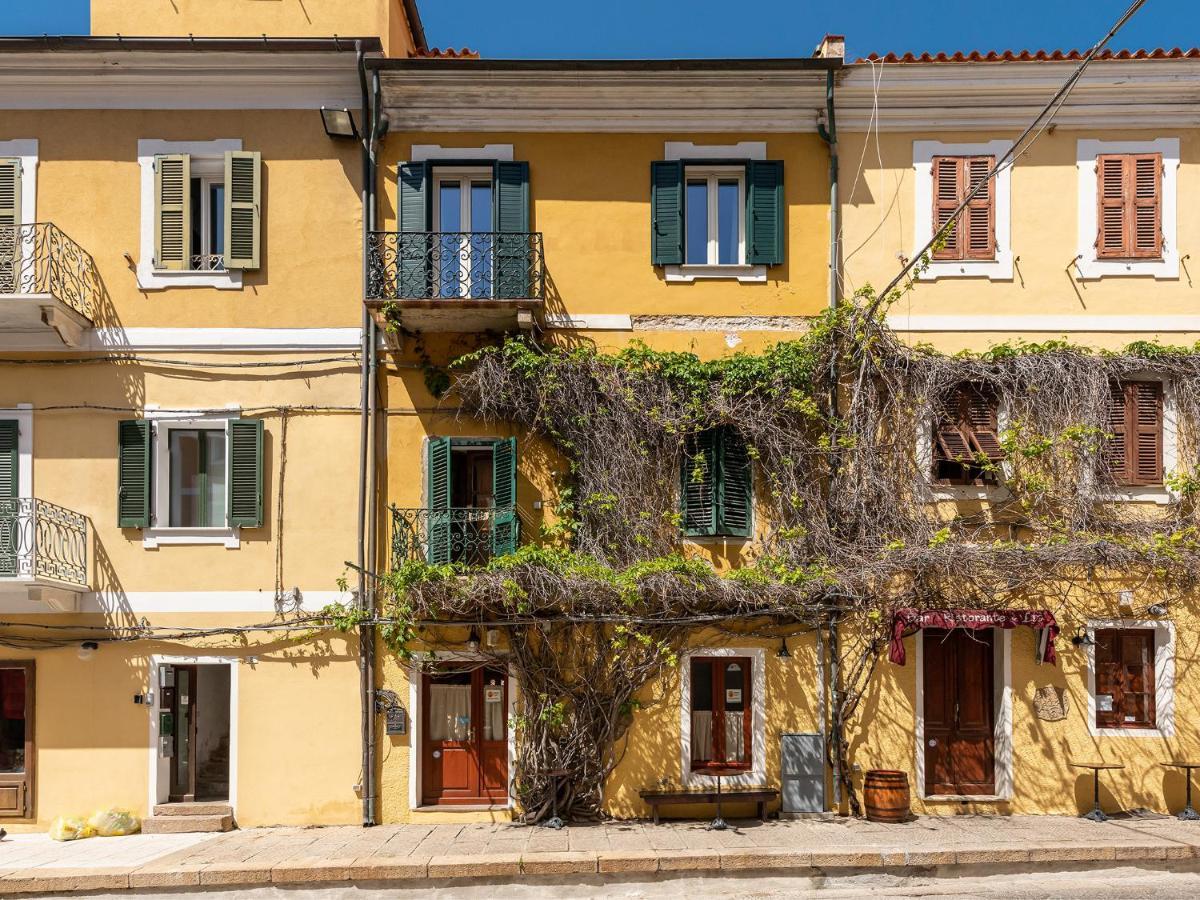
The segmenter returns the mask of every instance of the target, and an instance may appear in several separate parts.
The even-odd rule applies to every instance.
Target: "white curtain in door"
[[[731,763],[748,762],[745,743],[744,716],[749,715],[749,711],[740,712],[726,711],[725,716],[725,761]]]
[[[471,722],[471,685],[453,685],[435,684],[430,686],[429,739],[435,741],[463,741],[468,739]]]
[[[714,754],[712,727],[712,712],[707,710],[692,711],[692,726],[691,759],[696,760],[713,760]]]

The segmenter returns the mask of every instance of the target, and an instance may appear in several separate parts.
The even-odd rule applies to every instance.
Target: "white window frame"
[[[669,283],[690,283],[697,280],[718,279],[736,280],[742,283],[765,283],[767,279],[767,266],[746,264],[745,212],[746,190],[744,168],[733,165],[726,167],[712,167],[701,164],[694,167],[685,165],[684,179],[685,187],[688,176],[703,169],[726,168],[740,172],[740,258],[743,262],[737,265],[691,264],[664,266],[664,278]],[[664,146],[664,160],[672,161],[726,159],[763,161],[767,156],[767,142],[746,141],[731,145],[699,145],[689,142],[668,142]],[[710,258],[714,258],[711,249],[716,229],[712,222],[712,211],[717,207],[710,188]]]
[[[684,263],[684,269],[700,267],[717,269],[746,268],[746,184],[744,167],[733,165],[712,165],[708,166],[685,166],[684,171],[684,191],[686,196],[688,187],[692,182],[704,181],[706,185],[707,215],[707,255],[705,263]],[[719,186],[722,181],[728,182],[732,180],[736,181],[738,193],[738,216],[737,263],[718,263],[720,253],[719,232]],[[685,215],[685,254],[687,245],[686,222]]]
[[[1079,278],[1085,280],[1122,276],[1152,276],[1157,279],[1177,279],[1179,275],[1179,253],[1177,243],[1177,173],[1180,162],[1180,138],[1159,138],[1151,141],[1106,141],[1091,139],[1078,139],[1076,147],[1078,190],[1078,248],[1074,267]],[[1134,260],[1098,259],[1096,247],[1098,205],[1097,196],[1097,157],[1104,154],[1138,154],[1161,153],[1163,167],[1161,189],[1162,255],[1160,259]]]
[[[199,412],[175,410],[165,411],[147,407],[145,416],[151,422],[152,494],[151,527],[143,529],[143,548],[156,549],[161,545],[187,544],[198,545],[223,545],[228,549],[238,549],[240,545],[240,526],[182,527],[169,525],[170,496],[170,464],[169,431],[173,429],[196,429],[223,430],[227,436],[229,420],[240,417],[240,408],[230,407],[226,411],[216,412],[209,411]],[[226,453],[226,485],[229,483],[232,457],[227,444]]]
[[[38,139],[17,139],[16,140],[0,141],[0,158],[18,158],[21,164],[21,205],[19,225],[30,225],[36,223],[36,199],[38,156]]]
[[[921,280],[936,280],[942,278],[985,278],[995,281],[1012,280],[1014,276],[1014,257],[1011,240],[1011,167],[1007,167],[995,176],[993,186],[995,258],[990,260],[930,260],[929,267],[920,275]],[[1010,140],[996,140],[982,143],[945,143],[938,141],[913,141],[913,166],[915,174],[914,257],[935,233],[933,214],[933,184],[932,161],[934,157],[992,156],[997,162],[1013,147]]]
[[[1096,619],[1087,621],[1085,628],[1088,641],[1086,645],[1089,734],[1095,737],[1170,738],[1175,736],[1174,705],[1175,665],[1175,624],[1169,619],[1136,620],[1132,619]],[[1150,728],[1098,728],[1096,724],[1096,682],[1095,631],[1105,629],[1152,629],[1154,633],[1155,709],[1155,726]]]
[[[228,151],[241,151],[242,139],[227,139],[192,142],[165,141],[154,139],[140,139],[137,148],[141,180],[140,248],[137,269],[138,287],[143,290],[160,290],[176,287],[206,287],[225,290],[240,290],[242,286],[242,270],[203,271],[190,269],[178,270],[162,270],[154,267],[155,243],[155,181],[154,164],[156,156],[168,154],[189,154],[193,171],[207,173],[212,165],[219,161],[223,178],[224,154]]]
[[[711,648],[697,647],[684,652],[680,660],[681,771],[683,785],[715,787],[718,778],[702,771],[693,771],[691,764],[691,663],[692,657],[750,657],[752,667],[751,680],[752,700],[752,739],[751,768],[736,776],[721,777],[722,784],[729,787],[761,786],[766,783],[766,713],[766,679],[765,674],[766,652],[764,648],[734,647]]]

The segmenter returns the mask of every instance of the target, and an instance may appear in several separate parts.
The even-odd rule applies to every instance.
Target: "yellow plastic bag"
[[[129,810],[118,808],[110,808],[103,810],[97,810],[89,820],[87,824],[99,836],[103,837],[122,836],[138,833],[141,829],[141,820]]]
[[[81,816],[59,815],[52,823],[49,830],[49,835],[52,840],[59,841],[70,841],[93,837],[96,833],[95,829]]]

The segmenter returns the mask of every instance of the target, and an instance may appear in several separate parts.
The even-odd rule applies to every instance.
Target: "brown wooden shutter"
[[[1162,162],[1160,154],[1107,154],[1097,157],[1098,203],[1098,231],[1096,246],[1098,258],[1160,258],[1162,251],[1161,206],[1161,182]]]
[[[961,201],[963,178],[963,159],[959,157],[934,157],[932,161],[933,191],[934,204],[933,221],[935,235],[950,221],[955,210]],[[944,245],[933,253],[933,259],[963,259],[962,223],[961,219],[945,236]]]
[[[993,164],[993,157],[972,157],[965,160],[967,178],[963,198],[978,184],[982,182],[984,187],[971,200],[964,213],[965,235],[965,257],[971,259],[995,259],[993,183],[987,176]]]
[[[1161,179],[1162,163],[1160,154],[1147,154],[1131,157],[1132,183],[1131,187],[1132,203],[1132,242],[1131,255],[1140,258],[1160,258],[1162,253],[1161,204]]]
[[[970,439],[975,450],[984,455],[992,462],[998,462],[1004,458],[1004,453],[1001,447],[998,432],[998,403],[994,392],[989,388],[979,385],[969,385],[965,392],[965,418],[970,430]]]
[[[1136,382],[1126,386],[1129,393],[1130,421],[1126,424],[1131,436],[1130,455],[1133,461],[1130,467],[1130,483],[1140,485],[1156,485],[1162,483],[1162,454],[1163,434],[1162,383],[1156,382]]]
[[[1107,424],[1109,435],[1106,439],[1102,453],[1108,476],[1114,482],[1119,484],[1128,483],[1130,475],[1129,470],[1128,437],[1126,425],[1127,419],[1127,406],[1125,386],[1117,382],[1110,382],[1110,388]]]

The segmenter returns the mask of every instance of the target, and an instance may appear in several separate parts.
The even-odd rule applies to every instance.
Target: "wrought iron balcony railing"
[[[32,498],[0,499],[0,579],[22,578],[45,579],[85,589],[88,585],[88,523],[85,516],[48,502]]]
[[[89,320],[93,320],[95,311],[102,293],[102,285],[93,257],[54,225],[49,222],[15,226],[0,226],[0,294],[47,294]]]
[[[405,562],[420,561],[436,564],[457,563],[481,565],[496,557],[514,552],[520,539],[520,522],[515,507],[430,509],[392,507],[392,567],[396,568]]]
[[[541,233],[460,232],[373,232],[368,243],[369,263],[368,300],[526,300],[543,301],[545,296],[545,275]]]

